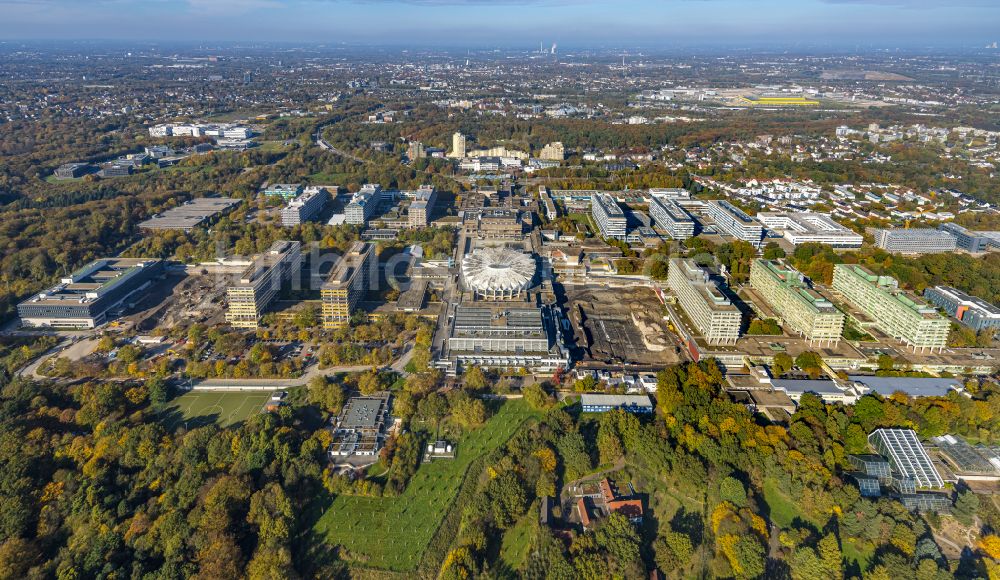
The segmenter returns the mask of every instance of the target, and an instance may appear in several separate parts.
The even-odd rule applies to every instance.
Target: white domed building
[[[533,257],[522,252],[502,247],[488,247],[475,250],[464,258],[462,264],[462,275],[466,288],[481,297],[493,300],[508,300],[517,298],[534,285],[534,281],[537,265]]]

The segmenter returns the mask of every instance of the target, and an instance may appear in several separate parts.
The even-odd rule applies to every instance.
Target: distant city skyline
[[[982,47],[1000,38],[1000,3],[993,0],[961,0],[945,3],[932,0],[628,0],[611,4],[595,0],[239,0],[95,0],[87,3],[69,0],[0,0],[0,40],[71,39],[214,41],[303,41],[332,44],[341,42],[399,46],[537,47],[541,40],[547,50],[554,42],[565,48],[606,45],[623,46],[739,45],[756,46],[800,44],[842,46],[948,46]]]

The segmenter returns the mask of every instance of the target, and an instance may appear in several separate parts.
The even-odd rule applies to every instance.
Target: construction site
[[[639,370],[660,367],[680,362],[681,354],[676,337],[668,331],[661,304],[651,288],[641,287],[608,289],[603,287],[579,286],[567,289],[567,314],[571,325],[580,367],[592,368],[632,366]]]
[[[122,319],[120,323],[123,328],[133,328],[139,332],[148,332],[157,327],[164,328],[184,327],[194,323],[200,323],[211,326],[224,324],[224,301],[226,288],[230,280],[228,276],[217,274],[186,273],[174,270],[168,274],[164,282],[155,286],[151,290],[136,306],[133,312]]]

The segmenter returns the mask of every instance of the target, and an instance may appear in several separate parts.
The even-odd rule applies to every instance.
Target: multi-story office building
[[[59,284],[33,296],[18,305],[18,314],[23,325],[31,327],[94,328],[108,321],[117,309],[131,297],[153,284],[155,279],[163,275],[163,261],[154,259],[107,258],[94,261],[60,280]]]
[[[686,200],[690,199],[690,191],[683,188],[651,188],[648,190],[651,197],[663,199],[682,200]]]
[[[452,151],[449,153],[449,157],[461,159],[466,157],[466,137],[462,134],[458,132],[453,134]]]
[[[132,175],[134,171],[134,166],[130,164],[123,164],[115,163],[113,164],[107,165],[102,168],[99,173],[103,177],[116,177]]]
[[[861,235],[834,221],[829,214],[812,213],[764,212],[758,212],[755,217],[767,228],[781,233],[785,239],[794,245],[812,242],[829,245],[835,248],[857,248],[862,245],[863,239]]]
[[[707,200],[706,205],[706,211],[720,230],[740,240],[747,241],[756,247],[760,247],[763,236],[763,227],[760,222],[725,200]]]
[[[313,219],[324,207],[328,198],[327,190],[323,188],[310,188],[300,195],[290,201],[281,211],[282,223],[283,226],[294,226]]]
[[[285,199],[292,199],[302,194],[303,190],[303,186],[300,184],[273,184],[264,189],[264,195],[281,197]]]
[[[67,179],[78,178],[84,175],[89,171],[91,166],[85,163],[69,163],[59,166],[54,173],[55,177],[61,179]]]
[[[657,227],[666,231],[674,239],[683,240],[694,236],[695,230],[695,223],[692,217],[672,199],[656,197],[650,197],[649,211]]]
[[[898,428],[880,428],[872,432],[868,437],[869,444],[881,455],[888,459],[893,471],[892,479],[901,483],[909,480],[915,488],[944,488],[944,482],[934,466],[928,454],[912,429]],[[901,490],[907,491],[913,494],[913,490]]]
[[[561,161],[565,159],[565,149],[562,142],[554,142],[546,145],[542,148],[538,156],[540,159]]]
[[[408,209],[408,221],[409,227],[414,228],[426,227],[429,224],[436,198],[436,193],[432,185],[423,185],[417,191]]]
[[[300,274],[301,268],[301,242],[280,240],[276,242],[264,253],[256,257],[251,265],[245,270],[236,283],[227,289],[228,307],[225,320],[231,325],[240,328],[256,329],[262,314],[278,294],[283,281]]]
[[[358,192],[354,194],[351,201],[345,208],[345,222],[349,224],[364,225],[376,212],[381,203],[382,193],[382,189],[380,185],[376,184],[365,184]]]
[[[990,245],[993,243],[990,237],[980,232],[972,231],[958,224],[951,222],[939,224],[938,230],[952,234],[956,239],[956,247],[972,253],[979,253],[987,251]]]
[[[592,205],[591,210],[592,218],[599,228],[603,237],[622,240],[627,237],[627,219],[624,212],[611,195],[603,193],[595,193],[592,197]]]
[[[539,189],[539,198],[543,206],[546,219],[551,221],[558,218],[559,213],[550,193],[549,193],[548,188],[543,185]]]
[[[959,321],[977,332],[989,328],[1000,329],[1000,308],[982,299],[948,286],[927,287],[924,292],[924,298],[937,306]]]
[[[955,236],[948,232],[926,228],[915,228],[911,229],[894,228],[890,229],[874,229],[875,246],[891,253],[913,254],[937,253],[954,251],[957,246],[957,241]]]
[[[322,320],[324,329],[335,329],[349,325],[351,313],[369,288],[371,280],[378,275],[377,260],[373,243],[355,242],[347,253],[343,256],[321,288]]]
[[[463,227],[467,235],[474,235],[482,239],[495,239],[518,240],[523,238],[524,225],[519,211],[514,209],[489,207],[465,212],[463,219]]]
[[[770,260],[757,259],[752,263],[750,275],[750,286],[765,300],[788,327],[813,343],[834,345],[838,343],[844,327],[845,316],[825,297],[809,285],[803,275],[790,267]]]
[[[418,141],[411,141],[408,146],[407,153],[407,157],[411,160],[415,160],[425,158],[427,157],[427,152],[423,143]]]
[[[447,369],[449,373],[457,372],[458,366],[473,365],[495,368],[527,368],[542,372],[553,371],[568,364],[568,358],[562,344],[556,316],[552,308],[525,305],[520,307],[507,304],[484,303],[476,306],[457,305],[454,317],[449,319],[448,335],[442,353],[436,364]]]
[[[737,342],[742,321],[742,314],[722,290],[722,284],[713,279],[708,271],[696,265],[693,260],[675,258],[670,260],[668,272],[668,286],[677,296],[678,303],[701,334],[709,344],[733,344]]]
[[[854,264],[838,264],[834,267],[833,288],[864,313],[872,325],[891,337],[916,349],[943,349],[946,345],[950,327],[948,320],[940,315],[934,308],[900,289],[896,280],[888,276],[878,276],[862,266]]]

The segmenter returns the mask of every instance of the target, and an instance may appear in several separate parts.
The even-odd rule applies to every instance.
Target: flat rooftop
[[[721,284],[713,279],[709,271],[696,265],[692,260],[672,259],[671,266],[677,264],[689,284],[700,294],[707,305],[714,311],[740,311],[726,295],[721,288]]]
[[[792,231],[797,233],[821,235],[837,235],[861,239],[861,235],[836,222],[827,214],[808,212],[758,212],[756,218],[771,229]]]
[[[240,278],[235,286],[240,286],[253,285],[270,272],[274,268],[285,260],[289,254],[300,246],[300,242],[279,240],[274,243],[269,250],[261,254],[255,258],[250,266],[242,273]]]
[[[635,406],[647,408],[652,408],[653,405],[648,395],[625,395],[605,394],[585,393],[581,395],[581,404],[584,406],[610,406],[614,407],[623,406]]]
[[[610,195],[601,193],[593,194],[592,202],[602,207],[609,219],[618,218],[625,218],[624,212],[614,199]]]
[[[725,200],[709,200],[707,204],[716,206],[732,217],[748,225],[759,225],[759,222],[737,207]]]
[[[93,302],[113,288],[125,283],[144,269],[161,261],[157,259],[129,258],[109,258],[94,261],[71,274],[61,279],[60,283],[28,299],[26,303],[41,305],[58,305],[74,302],[82,304]]]
[[[883,292],[889,295],[898,302],[925,319],[935,319],[942,318],[935,308],[911,294],[899,288],[897,280],[889,276],[880,276],[875,274],[867,268],[858,264],[837,264],[834,269],[843,269],[863,279]]]
[[[528,332],[541,332],[543,328],[541,312],[538,308],[505,305],[496,307],[483,307],[461,306],[456,307],[455,324],[456,333],[463,331],[467,334],[474,333],[478,329],[487,331],[492,329],[501,330],[514,330]]]
[[[979,297],[973,296],[955,288],[948,286],[937,286],[933,289],[963,305],[967,305],[991,318],[1000,318],[1000,308]]]
[[[374,244],[359,241],[354,243],[348,251],[340,260],[334,268],[323,285],[324,288],[329,289],[339,288],[342,285],[349,283],[355,272],[366,258],[374,249]]]
[[[167,210],[140,223],[138,228],[146,230],[189,230],[201,224],[213,216],[226,211],[239,204],[241,200],[232,198],[214,198],[207,197],[193,199],[180,206]]]
[[[660,207],[675,222],[685,223],[694,221],[692,217],[673,199],[656,197],[650,197],[650,206],[655,205]]]
[[[351,398],[347,403],[338,426],[341,429],[362,430],[377,429],[383,421],[388,410],[389,394],[385,393],[378,396]]]
[[[943,397],[953,390],[961,391],[965,389],[961,380],[950,378],[926,377],[885,377],[858,375],[848,375],[849,380],[863,385],[873,392],[885,396],[889,396],[898,391],[913,397]]]
[[[838,313],[832,302],[807,283],[801,273],[794,269],[778,262],[771,260],[758,259],[758,261],[772,277],[777,278],[780,284],[791,290],[801,302],[807,305],[814,311],[820,313]]]

